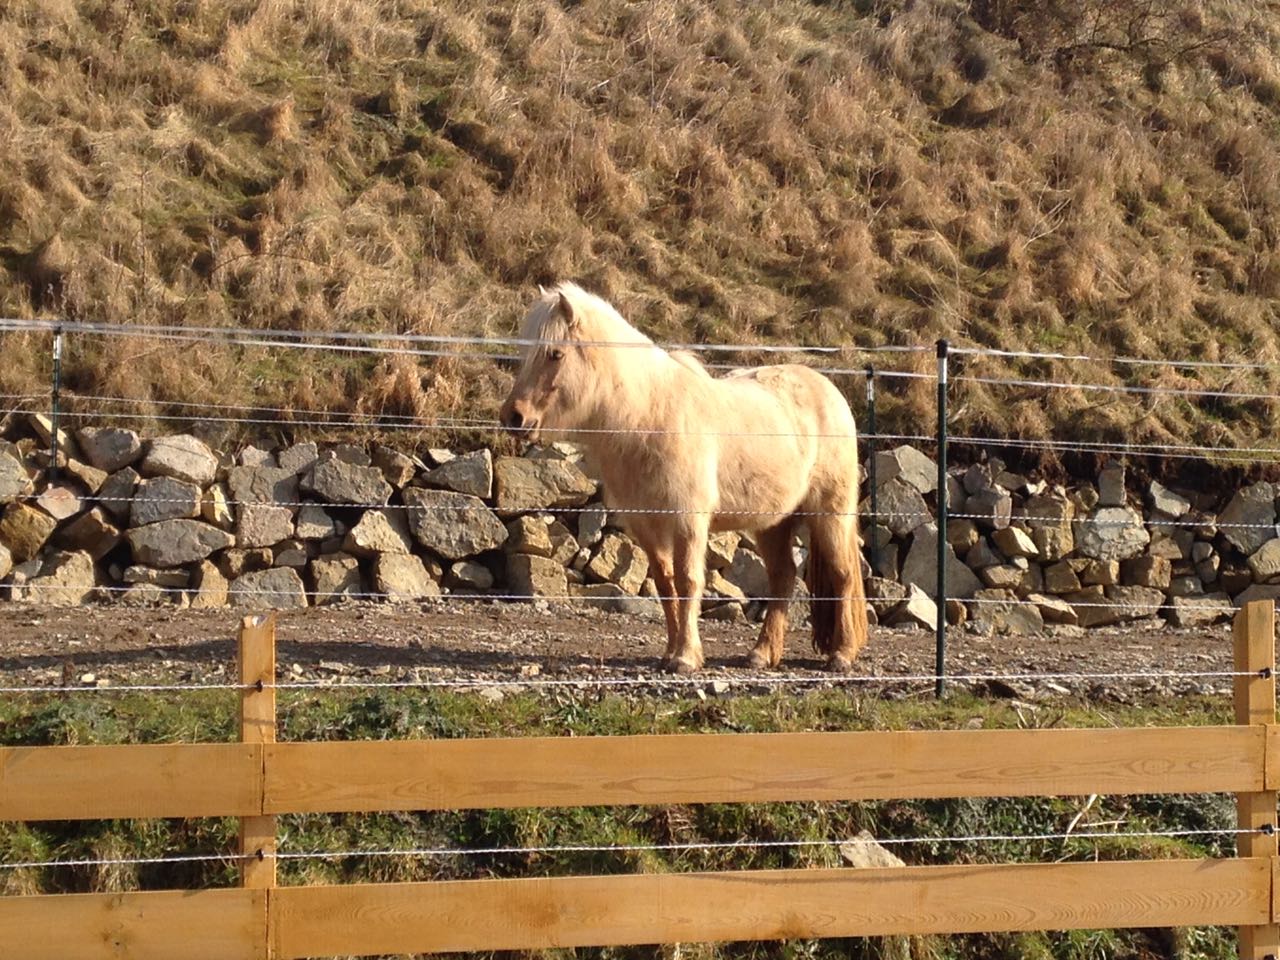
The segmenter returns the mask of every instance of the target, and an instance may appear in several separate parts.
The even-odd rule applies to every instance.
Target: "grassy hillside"
[[[745,6],[725,0],[460,3],[455,0],[143,0],[17,1],[0,6],[0,313],[120,322],[485,334],[509,334],[536,284],[572,277],[610,298],[648,333],[673,340],[874,344],[929,342],[940,335],[977,345],[1145,356],[1280,360],[1280,172],[1280,4],[1270,0],[1031,3],[1027,0],[774,0]],[[129,397],[408,414],[490,416],[505,375],[473,349],[439,360],[77,338],[66,363],[72,389]],[[1272,433],[1277,404],[1053,391],[1046,395],[960,380],[954,389],[961,428],[1012,435],[1240,442]],[[966,361],[967,374],[1068,375],[1085,382],[1187,385],[1197,371],[996,360]],[[10,337],[0,389],[27,389],[47,383],[47,337]],[[902,428],[929,416],[930,383],[892,387],[886,423]],[[1215,387],[1275,393],[1280,368],[1265,374],[1203,372]]]

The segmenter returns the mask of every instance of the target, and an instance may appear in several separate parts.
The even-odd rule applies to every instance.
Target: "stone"
[[[42,510],[23,502],[13,502],[6,507],[0,523],[0,544],[8,548],[15,563],[22,563],[36,558],[44,545],[52,535],[58,522]]]
[[[579,550],[579,545],[576,539],[561,522],[557,521],[547,526],[548,533],[551,545],[551,557],[564,566],[569,566]]]
[[[905,584],[915,585],[931,593],[936,589],[937,573],[937,553],[938,537],[936,524],[928,522],[915,530],[912,542],[903,566],[901,581]],[[944,547],[947,599],[967,599],[982,587],[981,581],[968,566],[957,558],[954,551],[948,546]]]
[[[747,597],[770,597],[770,590],[767,570],[763,560],[756,552],[745,546],[740,546],[735,552],[733,562],[727,567],[719,571],[726,580],[742,591]]]
[[[306,608],[307,602],[304,584],[296,570],[289,568],[273,568],[243,575],[230,584],[228,595],[232,607],[247,609],[283,609]]]
[[[28,601],[51,606],[75,606],[90,600],[96,588],[96,573],[93,559],[88,553],[81,551],[55,553],[42,564],[39,574],[27,582],[24,592]]]
[[[190,573],[184,569],[159,570],[141,565],[133,565],[125,569],[121,578],[125,584],[149,584],[165,588],[184,589],[189,586],[191,577]]]
[[[1199,576],[1192,575],[1172,576],[1167,592],[1170,597],[1190,597],[1204,595],[1205,591],[1203,583]]]
[[[946,533],[948,543],[957,554],[963,556],[980,541],[981,535],[975,523],[969,519],[948,519]]]
[[[1163,557],[1145,556],[1124,561],[1121,570],[1121,583],[1128,585],[1156,588],[1163,591],[1169,589],[1172,573],[1171,561]]]
[[[1049,596],[1043,594],[1031,593],[1025,598],[1035,605],[1045,623],[1069,625],[1078,625],[1078,619],[1076,612],[1069,603],[1059,597]]]
[[[873,835],[868,830],[861,830],[853,840],[841,843],[839,847],[841,856],[848,865],[855,868],[884,868],[905,866],[905,862],[876,841]]]
[[[0,504],[8,503],[31,492],[32,488],[32,481],[21,461],[6,452],[0,452]]]
[[[59,542],[69,550],[86,552],[96,561],[100,560],[121,542],[122,536],[119,530],[101,507],[95,507],[74,520],[58,533]]]
[[[704,599],[703,604],[704,610],[708,608],[708,600],[713,607],[717,599],[724,599],[742,601],[749,599],[745,591],[724,577],[720,571],[711,571],[706,580],[704,591]]]
[[[896,580],[899,576],[900,549],[898,544],[892,543],[871,551],[872,569],[877,576]]]
[[[272,506],[256,504],[248,504],[237,507],[236,535],[238,544],[247,548],[268,547],[290,539],[295,536],[294,516],[291,508],[283,506]]]
[[[304,542],[292,539],[288,539],[277,543],[272,548],[272,566],[290,567],[301,570],[306,568],[311,557]]]
[[[344,550],[357,556],[369,558],[385,554],[410,554],[412,547],[409,520],[404,509],[386,508],[377,510],[367,510],[348,533],[344,542]]]
[[[500,457],[493,464],[496,498],[496,508],[500,516],[550,508],[573,507],[584,504],[596,493],[597,483],[586,475],[578,466],[567,461],[556,459],[535,460],[517,457]]]
[[[1028,563],[1015,590],[1019,597],[1023,598],[1032,593],[1043,593],[1045,589],[1043,568],[1037,563]]]
[[[1202,562],[1215,555],[1215,550],[1211,543],[1203,541],[1196,541],[1193,545],[1191,553],[1191,558],[1193,562],[1198,563]]]
[[[608,521],[607,511],[602,504],[594,504],[586,507],[579,513],[577,524],[577,539],[580,545],[584,547],[594,546],[602,539],[604,529]]]
[[[101,470],[77,460],[71,459],[66,462],[66,472],[75,479],[91,494],[96,494],[105,483],[109,475],[106,471]],[[4,498],[0,497],[0,502]]]
[[[1247,560],[1250,569],[1255,582],[1262,583],[1270,582],[1275,578],[1280,577],[1280,539],[1272,539],[1261,545]]]
[[[1190,512],[1192,505],[1188,500],[1165,487],[1157,481],[1152,481],[1149,488],[1149,498],[1152,508],[1159,513],[1175,519],[1180,518]]]
[[[229,549],[222,552],[218,558],[219,568],[227,578],[232,579],[238,578],[246,573],[268,569],[272,565],[273,559],[272,552],[266,548],[256,548],[252,549]]]
[[[1150,541],[1150,533],[1144,528],[1142,516],[1130,506],[1117,507],[1101,507],[1083,519],[1075,521],[1074,532],[1077,549],[1081,555],[1092,559],[1113,561],[1132,558],[1142,553]]]
[[[395,488],[400,488],[408,484],[414,477],[417,467],[413,459],[402,453],[382,444],[376,444],[373,448],[370,464],[381,471],[384,479]]]
[[[476,451],[449,460],[423,474],[418,481],[419,485],[442,489],[486,499],[492,497],[494,473],[492,454],[486,447]]]
[[[611,532],[606,534],[586,568],[585,573],[598,581],[615,583],[628,593],[634,595],[639,593],[648,572],[648,559],[643,550],[631,540],[617,533]]]
[[[1074,549],[1074,534],[1072,522],[1075,516],[1075,505],[1065,498],[1051,494],[1044,494],[1027,499],[1020,513],[1031,530],[1031,536],[1039,557],[1046,561],[1058,561],[1071,554]]]
[[[1009,525],[1012,512],[1012,499],[1007,492],[997,489],[992,489],[970,496],[967,501],[965,509],[971,519],[975,519],[980,528],[988,530],[1003,529]]]
[[[89,427],[76,431],[80,450],[90,465],[110,474],[135,464],[142,457],[143,445],[139,435],[132,430],[113,427],[97,428]]]
[[[553,549],[547,524],[538,518],[530,516],[520,516],[506,524],[508,536],[502,548],[508,553],[519,553],[547,557],[552,557]]]
[[[937,466],[936,462],[912,446],[902,445],[886,451],[878,451],[875,455],[875,463],[877,482],[878,486],[898,478],[923,495],[937,490]]]
[[[1085,628],[1103,626],[1120,622],[1122,618],[1118,610],[1110,604],[1103,586],[1096,585],[1068,595],[1064,599],[1071,604],[1076,614],[1078,625]]]
[[[294,535],[297,539],[309,541],[316,540],[325,540],[339,535],[337,522],[326,511],[323,507],[313,504],[306,504],[300,508],[297,516]]]
[[[931,630],[936,629],[938,613],[936,605],[931,597],[914,584],[907,587],[907,596],[892,611],[884,621],[887,626],[912,625],[925,627]]]
[[[224,529],[231,529],[234,525],[234,515],[230,506],[227,488],[224,483],[215,483],[202,493],[200,507],[200,518],[211,525]]]
[[[0,581],[9,575],[13,568],[13,562],[12,555],[8,548],[0,543]]]
[[[592,583],[574,589],[574,595],[586,598],[590,608],[610,613],[655,620],[663,619],[664,615],[659,601],[630,594],[614,583]],[[720,608],[735,607],[741,614],[741,606],[734,604],[722,604]]]
[[[994,486],[994,479],[990,466],[985,463],[975,463],[968,467],[962,478],[962,485],[967,495],[974,495],[991,490]]]
[[[1276,537],[1276,486],[1270,483],[1260,482],[1241,489],[1233,497],[1219,518],[1222,536],[1244,555],[1251,556],[1266,542]]]
[[[1170,624],[1176,627],[1204,626],[1229,620],[1234,614],[1235,608],[1230,599],[1225,593],[1213,593],[1198,597],[1185,597],[1175,596],[1170,599],[1165,613]]]
[[[1110,463],[1103,467],[1098,476],[1098,505],[1105,508],[1125,506],[1127,501],[1125,488],[1126,472],[1124,465],[1115,463]]]
[[[383,594],[392,602],[439,596],[441,592],[439,586],[430,575],[421,559],[411,554],[380,554],[374,564],[374,583],[376,591]]]
[[[126,467],[108,477],[106,481],[97,493],[97,502],[119,523],[127,522],[131,512],[133,494],[142,477],[131,467]]]
[[[482,564],[472,561],[463,560],[455,563],[450,567],[445,579],[446,584],[451,587],[467,590],[487,590],[492,588],[495,582],[492,572]]]
[[[74,516],[84,508],[85,504],[70,485],[62,484],[57,484],[49,486],[35,498],[36,504],[56,521],[60,522]]]
[[[868,603],[878,616],[883,620],[907,597],[908,588],[894,580],[877,577],[870,577],[865,582],[864,587]]]
[[[1023,570],[1010,564],[1006,564],[983,568],[980,572],[980,578],[987,587],[1012,591],[1016,591],[1022,581],[1024,574]]]
[[[478,497],[454,492],[411,487],[404,489],[403,496],[408,507],[408,522],[414,538],[423,546],[449,561],[467,558],[503,546],[508,536],[507,530],[499,518]]]
[[[1220,559],[1217,555],[1213,555],[1195,565],[1195,569],[1196,575],[1202,582],[1207,584],[1215,582],[1219,579]]]
[[[365,592],[358,559],[352,555],[338,552],[310,559],[308,567],[315,593],[314,600],[315,605],[330,605],[345,599],[357,599]]]
[[[526,599],[545,598],[562,599],[567,596],[567,582],[564,567],[548,558],[522,554],[508,556],[506,570],[508,587],[513,595]]]
[[[311,469],[318,461],[318,448],[316,443],[303,441],[278,452],[277,459],[279,467],[297,475],[302,475]]]
[[[1164,591],[1153,588],[1140,586],[1120,586],[1106,587],[1107,599],[1118,606],[1118,615],[1122,621],[1150,618],[1158,614],[1165,601]]]
[[[371,457],[366,449],[362,446],[344,442],[335,444],[327,451],[325,455],[348,465],[364,467],[369,467],[373,464]]]
[[[190,605],[192,609],[217,609],[227,606],[229,583],[215,564],[209,560],[204,560],[196,567],[192,580],[192,589],[190,597]]]
[[[456,458],[457,454],[445,448],[427,448],[425,452],[425,458],[428,463],[434,466],[442,465]]]
[[[1044,621],[1038,606],[1033,603],[1021,602],[1012,591],[1005,589],[984,589],[976,592],[972,598],[972,619],[990,625],[997,634],[1029,634],[1043,632]]]
[[[895,536],[904,537],[931,519],[931,514],[924,499],[916,489],[900,479],[894,479],[880,485],[877,492],[879,516],[875,518],[876,522],[887,527]],[[861,512],[870,516],[870,500],[865,500],[860,508]]]
[[[993,544],[1007,557],[1037,557],[1039,552],[1032,537],[1027,531],[1017,527],[1009,526],[996,530],[992,535]]]
[[[722,570],[732,565],[733,560],[742,539],[738,533],[729,531],[712,534],[709,538],[707,553],[707,569],[712,570]]]
[[[379,470],[373,467],[350,463],[335,458],[317,463],[304,477],[302,483],[303,490],[331,503],[347,506],[369,506],[386,504],[394,490]]]
[[[166,476],[191,483],[203,488],[215,480],[219,464],[218,458],[207,445],[194,436],[183,434],[151,440],[139,469],[144,477]]]
[[[1148,555],[1170,561],[1184,559],[1184,551],[1178,539],[1168,536],[1155,535],[1152,539],[1147,549]],[[1194,535],[1189,531],[1182,531],[1188,539],[1187,544],[1189,554],[1190,538]]]
[[[166,476],[161,476],[141,481],[136,488],[130,514],[130,526],[137,527],[172,519],[194,519],[200,516],[203,497],[201,489],[194,484]]]
[[[1006,559],[998,550],[994,549],[985,538],[980,537],[979,541],[972,547],[966,555],[965,562],[967,566],[976,571],[980,570],[986,567],[999,565],[1005,563]]]
[[[1218,578],[1221,589],[1234,596],[1247,588],[1253,583],[1252,572],[1232,564],[1221,567]]]
[[[1115,585],[1120,583],[1120,563],[1113,560],[1096,560],[1088,563],[1080,574],[1080,579],[1085,586],[1097,585]]]
[[[194,563],[204,559],[214,552],[235,545],[235,538],[226,532],[203,522],[189,519],[172,519],[129,530],[127,535],[135,561],[156,567],[171,567]]]

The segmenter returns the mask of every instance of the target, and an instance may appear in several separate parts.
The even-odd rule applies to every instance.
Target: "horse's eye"
[[[549,354],[549,358],[554,362],[557,362],[563,359],[564,355],[564,351],[560,349],[552,349]]]

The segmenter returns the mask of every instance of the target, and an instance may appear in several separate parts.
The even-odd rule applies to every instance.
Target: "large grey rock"
[[[664,618],[660,602],[653,599],[633,595],[628,593],[621,587],[613,583],[593,583],[575,587],[572,592],[573,595],[587,598],[584,602],[588,608],[605,612],[655,620]]]
[[[214,552],[235,545],[235,538],[226,532],[203,522],[187,519],[173,519],[130,530],[127,535],[135,561],[156,567],[171,567],[194,563],[204,559]]]
[[[346,598],[355,598],[364,592],[359,563],[356,557],[343,553],[333,553],[310,560],[310,573],[315,592],[315,604],[320,605],[332,604]]]
[[[1106,587],[1107,599],[1118,606],[1118,612],[1122,621],[1142,619],[1156,616],[1165,602],[1164,591],[1151,587],[1118,585]]]
[[[485,590],[491,589],[495,582],[492,572],[485,566],[477,562],[464,560],[456,562],[449,568],[445,581],[448,586],[466,591]]]
[[[1251,556],[1266,542],[1276,537],[1276,486],[1262,481],[1238,491],[1220,516],[1218,522],[1222,536],[1246,556]]]
[[[308,471],[318,461],[318,448],[316,443],[312,442],[299,443],[280,451],[277,456],[278,466],[295,474],[301,475]]]
[[[128,522],[131,510],[133,495],[141,477],[132,467],[127,467],[109,476],[97,493],[98,503],[120,523]]]
[[[77,431],[77,437],[81,451],[90,464],[96,468],[112,473],[134,464],[142,457],[143,445],[139,436],[135,431],[113,427],[99,428],[88,427]]]
[[[507,558],[507,583],[512,595],[522,598],[564,598],[567,594],[567,582],[565,568],[551,559],[524,554],[515,554]]]
[[[1121,507],[1126,505],[1126,489],[1125,485],[1126,471],[1122,464],[1109,463],[1099,472],[1098,481],[1099,506],[1104,508],[1113,507]]]
[[[7,452],[0,452],[0,504],[8,503],[29,493],[32,488],[31,480],[23,464]]]
[[[302,488],[331,503],[347,505],[381,505],[387,503],[393,491],[378,468],[349,463],[334,458],[317,463],[303,479]]]
[[[338,524],[320,505],[308,504],[300,508],[296,521],[295,536],[301,540],[325,540],[339,535]]]
[[[869,577],[865,582],[865,591],[868,603],[879,618],[883,620],[896,608],[899,603],[907,597],[907,588],[896,581],[879,577]]]
[[[493,464],[496,498],[496,508],[499,514],[506,515],[546,509],[578,506],[587,502],[596,492],[597,484],[572,462],[556,459],[532,459],[517,457],[500,457]]]
[[[0,544],[8,548],[15,563],[22,563],[36,557],[57,526],[57,521],[42,510],[23,502],[15,502],[8,505],[0,522]]]
[[[997,633],[1020,634],[1032,634],[1042,632],[1044,628],[1044,620],[1038,604],[1030,602],[1021,602],[1010,589],[986,589],[977,591],[973,596],[971,616],[974,621],[989,624]]]
[[[282,609],[303,608],[307,606],[307,599],[303,582],[297,572],[291,568],[279,567],[243,575],[231,583],[228,593],[232,607],[247,609]]]
[[[1070,603],[1077,617],[1078,626],[1089,628],[1119,623],[1123,619],[1117,607],[1113,605],[1106,595],[1106,588],[1100,585],[1095,585],[1083,589],[1073,594],[1066,595],[1063,599]]]
[[[606,534],[586,568],[586,574],[598,581],[615,583],[627,592],[634,595],[639,593],[648,572],[648,558],[642,549],[631,540],[619,534],[611,532]]]
[[[1008,493],[998,487],[969,496],[966,502],[965,511],[981,528],[988,530],[998,530],[1009,526],[1012,510],[1012,499]]]
[[[1175,627],[1203,626],[1227,620],[1234,614],[1234,607],[1229,597],[1223,593],[1213,593],[1200,596],[1170,598],[1165,613],[1170,623]]]
[[[156,439],[150,442],[139,469],[142,475],[148,477],[167,476],[203,487],[213,482],[216,477],[219,464],[217,456],[199,439],[190,435],[176,435]]]
[[[96,578],[93,558],[84,551],[56,553],[45,561],[38,576],[31,579],[26,585],[25,598],[31,602],[54,606],[76,606],[91,598],[96,586]]]
[[[877,485],[881,485],[895,479],[901,480],[922,494],[927,494],[937,489],[937,466],[936,462],[912,446],[902,445],[890,450],[876,452],[875,459]]]
[[[907,596],[890,613],[884,622],[889,626],[912,625],[936,629],[938,611],[933,599],[919,587],[913,584],[907,588]]]
[[[608,515],[605,507],[601,504],[594,504],[584,508],[578,515],[577,531],[577,539],[580,545],[586,547],[594,546],[602,538],[605,527],[608,521]]]
[[[411,554],[380,554],[374,564],[374,580],[376,590],[393,602],[439,596],[441,592],[439,586],[431,576],[420,558]]]
[[[198,485],[164,476],[144,480],[139,483],[135,491],[130,514],[130,525],[136,527],[167,520],[184,518],[193,519],[201,515],[202,491]]]
[[[240,466],[253,468],[274,467],[278,465],[275,456],[271,451],[258,448],[252,445],[248,445],[240,450],[237,460]]]
[[[410,554],[412,545],[408,518],[404,509],[386,508],[378,510],[367,510],[345,537],[344,550],[361,557],[374,557],[384,554]]]
[[[371,458],[372,465],[381,471],[385,480],[396,488],[401,488],[411,481],[417,469],[417,465],[411,457],[384,445],[380,444],[374,446]]]
[[[1185,498],[1165,487],[1157,481],[1152,481],[1149,490],[1151,505],[1156,512],[1175,519],[1182,517],[1191,511],[1191,503]]]
[[[1042,560],[1053,562],[1065,558],[1074,551],[1074,533],[1072,523],[1076,512],[1074,504],[1065,497],[1052,494],[1043,494],[1027,499],[1021,512],[1031,530],[1032,539]]]
[[[487,499],[492,496],[494,472],[492,455],[486,447],[453,459],[424,473],[419,479],[418,484]]]
[[[295,533],[294,515],[299,494],[299,480],[291,470],[270,466],[240,466],[228,470],[227,485],[235,509],[237,544],[244,548],[267,547],[293,537]]]
[[[897,478],[879,485],[877,508],[879,515],[874,522],[887,527],[895,536],[904,537],[920,526],[930,521],[931,515],[927,505],[920,492],[903,480]],[[861,506],[862,513],[870,513],[870,502],[868,498]]]
[[[1074,531],[1077,550],[1083,556],[1100,560],[1124,560],[1140,555],[1150,541],[1150,534],[1145,528],[1141,515],[1131,507],[1100,507],[1084,519],[1076,521]]]
[[[501,521],[478,497],[452,492],[411,487],[402,492],[408,508],[408,522],[413,535],[421,545],[448,560],[460,560],[502,546],[509,535]]]
[[[917,586],[931,595],[936,590],[937,570],[937,551],[938,537],[936,524],[928,523],[916,529],[911,546],[904,562],[901,577],[902,583]],[[958,559],[950,546],[945,546],[947,599],[966,599],[982,588],[982,583],[970,568]]]
[[[1261,545],[1248,559],[1248,564],[1255,581],[1259,583],[1271,582],[1275,578],[1280,577],[1280,539],[1272,539]]]

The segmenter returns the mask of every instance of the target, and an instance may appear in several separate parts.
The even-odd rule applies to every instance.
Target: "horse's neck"
[[[653,431],[669,428],[667,412],[670,408],[673,391],[681,389],[681,380],[695,375],[655,346],[653,356],[644,358],[644,363],[628,362],[627,351],[619,350],[606,368],[600,371],[595,400],[590,414],[588,428],[598,432],[587,434],[588,442],[602,456],[611,451],[633,446],[652,445]]]

